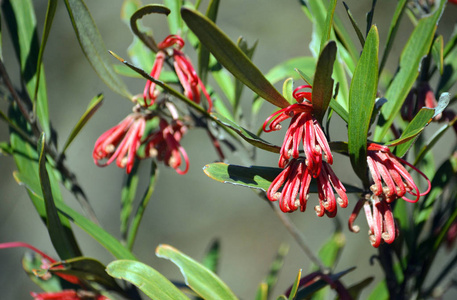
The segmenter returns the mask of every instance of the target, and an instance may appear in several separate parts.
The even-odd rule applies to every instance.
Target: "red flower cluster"
[[[330,217],[335,217],[337,210],[336,202],[342,207],[347,207],[348,201],[345,188],[334,173],[330,166],[333,162],[333,157],[326,138],[318,122],[312,114],[313,108],[311,100],[311,92],[306,89],[312,89],[308,84],[294,89],[293,96],[298,102],[272,114],[265,122],[263,126],[264,131],[268,132],[281,129],[280,123],[286,119],[292,118],[280,151],[279,167],[285,168],[272,183],[266,194],[271,202],[279,200],[281,211],[290,212],[297,210],[299,206],[301,211],[305,210],[312,177],[316,178],[320,203],[315,209],[318,216],[326,215]],[[299,150],[301,143],[304,151]],[[336,199],[334,189],[338,196]],[[305,156],[300,156],[302,151]],[[278,190],[283,186],[282,191]]]
[[[98,138],[94,146],[93,155],[95,164],[99,166],[105,166],[115,161],[120,168],[126,168],[126,172],[130,173],[136,159],[141,158],[154,157],[175,169],[180,174],[187,173],[189,165],[188,157],[180,142],[188,127],[180,120],[177,108],[170,102],[166,100],[164,102],[169,112],[162,117],[160,108],[153,112],[148,107],[154,104],[160,93],[154,82],[147,80],[143,94],[145,107],[137,104],[133,112],[117,125],[104,133]],[[199,105],[202,92],[208,103],[208,111],[212,110],[212,101],[205,87],[196,72],[189,59],[181,50],[184,45],[183,39],[176,35],[170,35],[157,45],[159,49],[150,76],[159,79],[164,64],[169,57],[173,62],[174,69],[186,96]],[[147,131],[147,123],[155,117],[159,118],[158,127],[151,133]],[[143,145],[146,153],[140,157],[137,152]],[[170,115],[172,120],[167,121]],[[180,168],[183,164],[185,168]]]
[[[359,232],[359,227],[353,224],[359,213],[363,205],[370,230],[369,231],[370,241],[374,247],[379,247],[382,241],[389,243],[393,242],[398,234],[397,226],[394,220],[390,204],[398,198],[402,198],[406,201],[414,203],[418,201],[420,197],[425,195],[431,190],[431,184],[426,175],[409,163],[402,159],[393,155],[387,147],[373,143],[369,143],[367,149],[367,163],[374,183],[370,188],[374,195],[368,194],[357,202],[349,220],[349,229],[354,232]],[[411,175],[402,164],[409,166],[421,175],[427,181],[428,186],[425,192],[420,193],[417,185],[413,180]],[[410,199],[404,196],[407,192],[416,198]]]
[[[158,80],[165,60],[168,55],[167,50],[169,48],[175,46],[172,50],[171,57],[173,60],[174,69],[183,88],[186,96],[197,104],[200,104],[201,92],[203,93],[208,102],[208,111],[211,111],[212,107],[212,101],[206,89],[189,59],[181,50],[185,44],[182,38],[177,35],[168,35],[161,43],[157,44],[159,49],[150,76]],[[153,105],[159,93],[156,89],[156,84],[150,81],[147,81],[143,94],[144,99],[147,106]]]

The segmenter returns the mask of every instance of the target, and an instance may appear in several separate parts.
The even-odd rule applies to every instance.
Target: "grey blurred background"
[[[310,270],[310,262],[268,206],[248,189],[219,183],[207,178],[202,171],[203,166],[218,159],[205,134],[202,130],[192,130],[184,137],[183,144],[190,157],[190,169],[187,175],[181,176],[160,164],[160,175],[157,186],[145,215],[134,249],[136,256],[171,279],[182,280],[181,274],[171,262],[155,257],[154,250],[160,244],[169,244],[200,261],[210,243],[217,237],[221,243],[220,276],[241,299],[253,299],[258,285],[266,275],[280,243],[289,243],[290,249],[273,295],[278,296],[287,289],[301,268],[305,274]],[[94,143],[100,134],[117,123],[131,111],[131,104],[109,90],[97,76],[85,59],[75,36],[64,5],[60,1],[44,58],[52,124],[59,132],[58,143],[62,145],[71,129],[85,109],[91,98],[102,92],[105,96],[104,104],[67,151],[67,164],[74,172],[92,204],[103,227],[115,236],[119,237],[120,194],[125,172],[113,165],[105,168],[95,166],[91,156]],[[310,55],[311,25],[300,9],[298,1],[222,0],[217,23],[235,41],[241,34],[250,42],[260,40],[254,58],[261,71],[266,72],[278,63],[292,57]],[[27,242],[57,258],[45,227],[38,217],[23,187],[17,185],[12,176],[15,167],[12,158],[1,156],[0,161],[1,170],[0,227],[0,242],[19,241]],[[340,209],[337,218],[342,223],[347,245],[337,266],[338,271],[357,265],[356,270],[344,277],[344,283],[351,285],[371,275],[376,279],[368,288],[373,288],[382,277],[378,264],[370,265],[369,258],[376,253],[368,241],[365,217],[361,215],[357,222],[362,227],[359,234],[349,233],[346,223],[356,200],[356,195],[351,195],[348,209]],[[86,2],[108,48],[126,58],[126,50],[132,40],[130,30],[119,18],[122,1],[97,0]],[[41,291],[27,277],[21,268],[22,249],[9,249],[0,251],[0,273],[1,299],[30,299],[29,291]],[[288,215],[304,235],[309,246],[317,251],[334,230],[335,221],[325,217],[317,218],[313,209],[318,197],[312,195],[307,212]],[[83,231],[73,226],[85,256],[94,257],[106,264],[113,260],[112,256]],[[373,18],[379,28],[382,50],[396,0],[381,0]],[[5,63],[18,86],[17,64],[8,35],[3,29],[3,42]],[[335,160],[335,172],[346,182],[359,183],[351,171],[348,158],[338,156]],[[348,4],[361,27],[365,28],[365,14],[371,6],[371,1],[347,0]],[[439,28],[446,41],[456,21],[457,9],[449,4]],[[147,24],[153,27],[155,35],[159,41],[169,33],[163,17],[150,17]],[[255,165],[277,166],[277,155],[259,151]],[[408,36],[400,37],[395,42],[388,68],[393,72],[399,53]],[[40,37],[47,1],[35,1]],[[337,121],[332,124],[331,137],[346,140],[345,126]],[[140,94],[144,86],[144,80],[125,78],[131,92]],[[139,195],[145,188],[149,168],[147,162],[141,171],[143,175]],[[404,16],[400,33],[408,35],[413,27]],[[273,107],[267,103],[256,126],[260,126]],[[227,155],[231,163],[244,164],[244,160],[237,153]],[[62,188],[66,200],[72,207],[79,209],[73,196]],[[274,143],[280,144],[283,133],[263,136]],[[337,14],[348,24],[343,5],[339,1]],[[7,140],[7,125],[1,124],[0,131],[1,140]],[[244,91],[243,98],[248,106],[253,96],[250,91]],[[446,150],[456,138],[451,132]],[[188,54],[195,59],[191,47],[186,47]],[[202,7],[206,7],[207,1],[203,1]],[[2,110],[7,106],[1,103]]]

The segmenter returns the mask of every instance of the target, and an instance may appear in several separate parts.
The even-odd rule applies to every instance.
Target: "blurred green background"
[[[200,261],[210,243],[217,237],[221,243],[220,276],[241,299],[253,299],[258,285],[265,276],[280,244],[284,242],[291,245],[273,295],[277,296],[285,291],[293,281],[300,268],[306,274],[311,268],[310,262],[268,206],[248,189],[219,183],[207,178],[201,169],[218,158],[203,130],[191,130],[185,137],[182,143],[190,157],[190,169],[187,175],[181,176],[160,164],[160,175],[157,186],[145,215],[134,249],[138,258],[174,280],[183,280],[178,270],[171,262],[155,257],[154,250],[160,244],[169,244]],[[44,56],[51,120],[59,134],[58,141],[61,146],[91,99],[99,93],[105,94],[105,102],[67,151],[67,165],[74,172],[92,204],[103,227],[115,236],[119,237],[120,192],[125,176],[125,171],[113,165],[105,168],[95,166],[92,159],[93,144],[100,134],[120,121],[131,111],[131,104],[108,89],[97,76],[85,59],[75,36],[64,5],[60,2]],[[222,0],[217,23],[234,41],[242,34],[250,44],[259,39],[258,47],[253,59],[262,72],[266,72],[281,61],[297,56],[310,55],[311,25],[300,9],[299,1]],[[308,243],[316,252],[333,232],[337,221],[341,222],[346,239],[346,247],[337,266],[338,272],[357,265],[356,270],[344,277],[344,283],[351,285],[369,276],[375,276],[375,282],[370,285],[369,290],[382,278],[379,266],[370,264],[370,257],[377,254],[368,241],[365,217],[361,215],[357,222],[362,227],[359,234],[350,233],[347,228],[347,221],[357,197],[351,194],[349,208],[339,210],[336,220],[316,217],[313,209],[318,196],[311,195],[307,212],[288,215],[305,236]],[[12,176],[15,167],[12,158],[1,156],[0,161],[1,170],[0,193],[0,242],[19,241],[27,242],[57,258],[46,229],[36,213],[23,187],[17,185]],[[126,50],[132,40],[131,30],[119,19],[122,1],[98,0],[86,2],[108,48],[127,58]],[[27,277],[21,268],[22,249],[10,249],[0,251],[0,283],[3,288],[0,299],[30,299],[29,291],[40,291]],[[106,264],[114,258],[83,231],[74,225],[76,234],[85,255],[96,258]],[[396,0],[381,0],[378,4],[374,19],[379,28],[382,50]],[[399,53],[413,27],[405,16],[388,65],[389,71],[394,72]],[[4,61],[18,87],[18,67],[8,34],[3,30]],[[352,174],[349,159],[336,154],[335,171],[343,181],[359,185],[356,176]],[[370,9],[371,1],[347,0],[348,4],[361,27],[365,28],[365,13]],[[446,41],[456,21],[457,9],[449,4],[439,28]],[[165,17],[155,16],[145,18],[159,41],[169,33]],[[256,165],[276,166],[278,158],[276,154],[258,151]],[[342,122],[334,121],[331,130],[332,139],[346,140],[346,129]],[[34,1],[39,27],[43,24],[47,1]],[[224,149],[231,164],[250,164],[242,153],[228,153],[229,149]],[[125,78],[132,93],[142,93],[145,81]],[[142,164],[142,176],[139,193],[145,188],[150,165],[146,162]],[[273,107],[266,103],[256,126],[260,126]],[[262,136],[279,145],[284,132]],[[63,189],[66,202],[79,209],[74,197]],[[338,2],[338,13],[345,24],[349,25],[342,3]],[[242,96],[246,106],[251,104],[252,93],[247,88]],[[3,122],[0,126],[0,138],[7,140],[7,127]],[[443,147],[445,154],[455,139],[454,132],[449,132],[449,144]],[[195,52],[187,45],[186,51],[195,61]],[[0,106],[4,110],[7,104],[3,101]],[[425,131],[433,133],[433,125]],[[203,1],[202,7],[206,7],[208,1]]]

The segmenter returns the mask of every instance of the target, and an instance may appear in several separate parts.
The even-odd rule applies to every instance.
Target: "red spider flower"
[[[280,152],[279,167],[284,168],[292,156],[294,158],[299,158],[299,146],[301,142],[307,159],[306,162],[307,168],[311,171],[312,176],[316,178],[319,174],[323,160],[327,161],[329,164],[333,164],[333,157],[326,138],[319,124],[312,114],[311,93],[302,91],[303,89],[312,88],[308,85],[303,85],[294,90],[293,95],[298,102],[276,112],[266,119],[263,125],[263,131],[268,132],[281,129],[280,123],[288,118],[292,118],[284,139],[283,145]]]
[[[168,54],[165,49],[175,46],[172,50],[171,56],[174,60],[173,64],[180,83],[184,90],[185,95],[194,102],[198,104],[200,103],[201,93],[203,93],[208,102],[208,111],[211,111],[212,107],[212,101],[205,87],[194,68],[190,60],[181,50],[185,44],[182,38],[177,35],[169,35],[162,42],[158,44],[159,52],[158,52],[150,75],[154,78],[158,79],[160,75],[164,60]],[[155,89],[155,84],[150,81],[147,81],[143,95],[146,105],[152,105],[157,97],[158,92]],[[151,99],[150,103],[147,103],[147,99]]]
[[[306,208],[312,176],[306,165],[306,160],[303,157],[291,159],[286,167],[275,179],[271,184],[267,192],[267,196],[270,201],[275,201],[279,200],[279,207],[284,212],[293,212],[299,208],[303,212]],[[325,212],[329,217],[334,217],[337,211],[336,206],[337,201],[342,208],[347,207],[348,201],[345,188],[335,175],[329,164],[323,161],[323,167],[317,180],[320,203],[315,209],[318,216],[323,216]],[[338,199],[335,198],[334,188],[337,191]],[[282,185],[282,192],[279,191]]]
[[[376,196],[384,196],[387,202],[391,202],[396,199],[401,197],[406,201],[414,203],[418,201],[420,197],[425,195],[431,190],[431,184],[426,175],[409,163],[402,159],[393,155],[390,151],[388,147],[373,143],[369,143],[367,150],[367,161],[369,169],[373,179],[374,183],[370,188]],[[409,166],[425,178],[428,184],[426,192],[420,193],[418,188],[411,175],[405,168],[402,163]],[[417,198],[411,199],[405,197],[406,192]]]
[[[129,174],[133,166],[137,151],[141,144],[141,140],[144,132],[146,121],[145,116],[137,112],[129,115],[121,122],[101,135],[97,140],[94,147],[93,154],[94,161],[97,166],[107,166],[115,160],[119,168],[126,168],[126,172]],[[100,162],[106,158],[106,162]]]
[[[382,241],[391,244],[398,235],[398,228],[395,222],[390,204],[381,198],[375,195],[371,196],[367,194],[366,196],[358,201],[349,219],[348,225],[350,230],[356,233],[360,230],[359,226],[353,224],[363,205],[365,212],[367,221],[369,228],[369,235],[370,241],[373,247],[378,248]]]
[[[170,125],[165,119],[161,119],[159,125],[159,129],[151,134],[146,141],[146,147],[145,152],[148,157],[155,157],[160,161],[164,161],[165,165],[169,166],[175,169],[177,173],[182,175],[187,173],[189,166],[189,160],[186,152],[180,144],[180,141],[187,130],[187,128],[180,120],[174,119]],[[185,165],[184,170],[179,168],[183,162],[183,160]]]
[[[337,208],[336,204],[337,202],[341,208],[346,208],[348,204],[348,199],[346,193],[346,189],[338,178],[333,171],[328,163],[322,161],[322,168],[317,179],[318,192],[320,204],[314,208],[316,212],[319,217],[324,216],[324,212],[328,217],[335,217],[337,212]],[[337,192],[338,196],[336,199],[335,196],[334,190]]]
[[[99,294],[90,291],[80,290],[77,291],[73,290],[63,290],[58,292],[50,292],[36,293],[32,292],[30,293],[34,300],[49,300],[53,299],[58,300],[86,300],[90,299],[97,300],[109,300],[109,298]]]

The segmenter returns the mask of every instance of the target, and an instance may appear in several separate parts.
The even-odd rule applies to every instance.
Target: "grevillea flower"
[[[356,205],[349,219],[348,225],[350,230],[356,233],[360,230],[359,226],[353,224],[363,205],[369,229],[369,238],[373,247],[378,248],[382,241],[391,244],[398,235],[398,228],[393,216],[390,204],[382,198],[383,196],[379,197],[375,195],[370,195],[368,194],[359,200]]]
[[[81,290],[75,291],[77,290],[64,290],[57,292],[50,292],[36,293],[32,292],[30,293],[34,300],[49,300],[53,299],[58,300],[87,300],[91,299],[96,300],[109,300],[109,298],[91,291]]]
[[[346,189],[338,178],[333,171],[328,163],[322,161],[322,168],[317,179],[317,183],[319,200],[320,204],[314,208],[318,216],[320,217],[324,215],[324,213],[329,217],[335,217],[337,212],[337,208],[336,204],[338,203],[341,208],[346,208],[348,204],[348,199],[346,193]],[[338,197],[335,197],[334,189],[337,193]]]
[[[146,120],[144,115],[140,113],[132,113],[117,125],[104,133],[98,138],[94,146],[93,155],[94,161],[97,166],[107,166],[115,160],[118,167],[122,168],[126,167],[126,172],[130,173],[135,161],[136,153],[141,144],[141,140],[145,129]],[[106,159],[105,163],[101,161]]]
[[[180,141],[187,130],[187,128],[181,121],[176,119],[170,124],[164,119],[160,119],[158,130],[150,134],[146,141],[146,145],[145,152],[147,157],[156,157],[158,161],[163,161],[166,165],[175,169],[177,173],[182,175],[187,173],[189,166],[189,160],[186,152],[180,144]],[[183,170],[180,167],[184,161],[185,166]]]
[[[306,164],[313,177],[318,177],[323,160],[327,161],[330,165],[333,164],[333,157],[326,138],[319,124],[312,114],[313,108],[311,102],[311,92],[303,91],[303,89],[311,89],[310,85],[303,85],[294,90],[293,96],[298,102],[276,112],[266,119],[263,125],[263,131],[268,132],[281,129],[280,123],[288,118],[292,118],[288,129],[286,133],[282,147],[280,151],[279,167],[284,168],[291,157],[298,158],[300,154],[299,147],[303,143],[303,150],[307,159]]]
[[[190,60],[181,50],[185,44],[182,38],[177,35],[169,35],[160,43],[158,45],[159,50],[150,75],[157,80],[159,78],[163,64],[168,54],[167,49],[174,46],[171,55],[173,62],[174,69],[183,88],[186,96],[194,102],[198,104],[200,103],[201,93],[203,93],[208,103],[208,111],[211,111],[212,107],[212,101],[205,87],[194,68]],[[147,81],[143,94],[144,99],[147,106],[152,105],[156,99],[158,94],[156,90],[156,86],[152,81]]]
[[[369,169],[373,179],[374,183],[370,188],[375,195],[378,196],[384,195],[385,199],[389,203],[398,198],[402,198],[406,201],[414,203],[418,201],[420,197],[425,195],[431,190],[431,185],[430,181],[425,174],[406,161],[393,155],[390,151],[388,147],[373,143],[369,143],[367,149],[367,161]],[[411,175],[405,168],[402,163],[410,167],[420,174],[427,181],[428,186],[425,192],[420,193],[417,185],[414,181]],[[404,196],[407,192],[416,198],[410,199]]]

